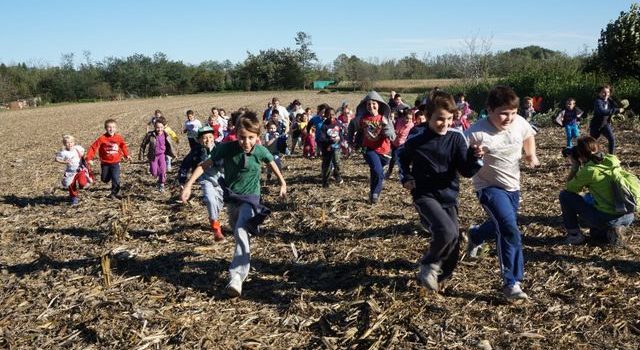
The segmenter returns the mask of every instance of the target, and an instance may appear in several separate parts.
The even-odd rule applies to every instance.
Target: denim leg
[[[248,277],[250,266],[250,236],[247,228],[248,220],[254,216],[254,212],[250,204],[245,203],[238,206],[230,206],[229,214],[230,223],[233,228],[233,230],[235,241],[235,247],[232,260],[229,269],[229,271],[232,276],[236,273],[243,281]]]
[[[111,184],[112,182],[111,191],[113,195],[118,194],[120,191],[120,163],[116,163],[111,165]]]
[[[490,187],[479,191],[479,198],[481,204],[490,217],[497,229],[495,233],[497,236],[497,250],[504,284],[508,286],[522,281],[524,270],[524,262],[522,250],[521,235],[517,225],[517,213],[519,205],[519,191],[507,191],[503,189],[495,187]]]
[[[367,150],[365,154],[365,159],[368,164],[370,168],[370,196],[374,194],[380,194],[382,189],[382,185],[384,177],[384,166],[387,160],[382,158],[385,158],[372,150]]]
[[[566,146],[567,148],[571,148],[572,146],[572,127],[571,125],[567,125],[563,128],[565,129],[566,142]]]
[[[611,215],[600,211],[595,208],[594,204],[588,201],[580,195],[564,190],[559,195],[564,225],[567,230],[579,228],[578,221],[578,217],[583,220],[588,228],[590,228],[590,234],[592,238],[601,239],[606,238],[606,232],[608,228],[616,226],[629,226],[633,221],[634,217],[633,213],[620,216]]]
[[[221,211],[223,207],[223,191],[221,187],[216,184],[215,186],[211,181],[205,180],[201,180],[200,184],[203,194],[203,198],[207,208],[208,216],[210,220],[217,220]]]

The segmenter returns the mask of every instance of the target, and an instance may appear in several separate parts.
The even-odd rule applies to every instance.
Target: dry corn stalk
[[[104,280],[105,287],[110,287],[111,283],[112,272],[111,271],[111,261],[110,252],[106,252],[108,253],[103,254],[101,258],[101,265],[103,277],[103,282]]]

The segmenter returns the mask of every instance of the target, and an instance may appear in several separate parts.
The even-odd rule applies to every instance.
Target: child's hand
[[[280,188],[279,196],[283,198],[287,197],[286,196],[287,191],[286,184],[282,184]]]
[[[189,186],[184,186],[182,189],[181,195],[180,198],[183,203],[187,203],[191,195],[191,187]]]
[[[474,156],[479,159],[482,159],[484,155],[484,151],[481,146],[476,145],[472,145],[471,148],[472,148],[474,152]]]
[[[404,181],[403,186],[404,188],[410,191],[416,188],[415,180],[410,180],[405,182]]]
[[[528,167],[533,168],[534,168],[540,165],[540,163],[536,155],[534,153],[533,155],[529,155],[525,156],[525,161]]]

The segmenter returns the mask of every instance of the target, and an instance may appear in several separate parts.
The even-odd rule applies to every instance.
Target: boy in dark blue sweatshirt
[[[428,222],[432,237],[430,247],[421,260],[418,278],[423,285],[434,291],[439,290],[439,283],[450,277],[458,261],[459,249],[459,234],[457,212],[457,198],[459,190],[458,173],[466,177],[472,177],[482,166],[482,149],[475,147],[469,147],[463,134],[456,130],[450,129],[453,119],[453,114],[457,108],[452,96],[444,92],[440,91],[435,93],[425,111],[427,122],[423,132],[417,133],[409,137],[398,153],[403,187],[411,191],[414,203],[422,222]]]

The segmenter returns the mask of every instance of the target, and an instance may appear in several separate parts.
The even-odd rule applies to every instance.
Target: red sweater
[[[363,146],[372,150],[381,155],[389,155],[391,150],[391,143],[388,137],[384,136],[382,122],[383,117],[380,115],[375,116],[365,115],[360,119],[360,126],[363,132],[362,143]]]
[[[122,155],[126,157],[129,155],[126,143],[120,134],[114,134],[112,137],[105,133],[98,138],[91,146],[88,151],[86,157],[87,160],[92,160],[97,150],[101,163],[112,164],[119,163]]]

